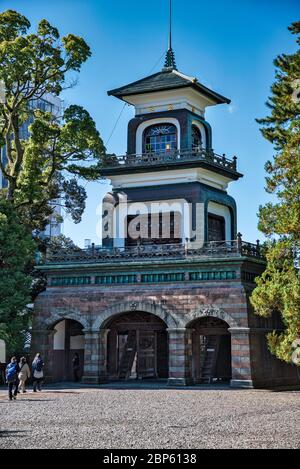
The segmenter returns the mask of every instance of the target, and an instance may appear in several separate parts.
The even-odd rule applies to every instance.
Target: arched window
[[[218,216],[214,214],[208,213],[208,241],[223,241],[226,239],[225,230],[225,221],[224,217]]]
[[[202,146],[202,138],[200,130],[196,125],[192,125],[192,149],[197,150],[201,148]]]
[[[156,124],[158,125],[151,126],[147,128],[144,133],[144,152],[146,153],[150,152],[157,153],[163,153],[178,149],[177,148],[177,129],[175,125],[171,124]]]

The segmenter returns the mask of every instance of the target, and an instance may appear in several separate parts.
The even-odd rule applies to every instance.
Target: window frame
[[[162,154],[178,150],[178,129],[174,123],[162,122],[163,123],[158,123],[150,125],[144,129],[143,136],[143,142],[142,150],[143,148],[143,153],[147,153]],[[147,138],[156,137],[155,135],[151,136],[147,136],[152,129],[160,127],[172,127],[174,131],[169,133],[161,134],[156,135],[159,137],[169,136],[171,137],[175,135],[175,139],[170,138],[169,141],[166,138],[165,141],[158,141],[155,143],[147,142]],[[170,148],[155,148],[163,145],[170,145]],[[152,145],[156,145],[154,149]]]
[[[191,134],[191,144],[192,150],[199,150],[203,147],[202,134],[200,129],[197,125],[193,124],[192,123]],[[196,131],[198,135],[200,144],[199,145],[195,145],[194,142],[194,131]]]
[[[226,239],[226,222],[225,217],[219,215],[213,214],[215,213],[208,212],[207,219],[207,241],[210,242],[218,242],[225,241]],[[222,222],[222,239],[218,240],[214,240],[210,239],[209,232],[210,234],[209,225],[209,220],[212,219],[213,219],[217,221]]]

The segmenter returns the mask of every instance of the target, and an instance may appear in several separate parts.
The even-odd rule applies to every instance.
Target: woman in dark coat
[[[40,392],[41,391],[41,387],[44,375],[43,371],[44,363],[41,357],[41,353],[37,353],[32,363],[32,368],[33,374],[32,372],[33,378],[33,391],[37,393],[37,388]]]
[[[78,353],[75,353],[73,358],[72,361],[73,369],[73,373],[74,381],[77,382],[79,381],[79,370],[80,368],[79,357]]]

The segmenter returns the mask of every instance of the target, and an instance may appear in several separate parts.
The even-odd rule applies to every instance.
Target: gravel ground
[[[21,448],[102,448],[110,449],[127,448],[199,449],[204,448],[300,448],[300,391],[277,392],[252,390],[233,390],[225,388],[175,389],[161,387],[131,388],[127,389],[74,387],[61,388],[49,387],[42,392],[19,395],[16,401],[9,402],[3,388],[0,392],[0,448],[16,447]]]

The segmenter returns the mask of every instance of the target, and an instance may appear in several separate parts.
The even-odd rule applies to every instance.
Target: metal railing
[[[253,258],[264,259],[259,243],[255,244],[245,242],[238,238],[237,240],[229,241],[207,242],[200,247],[191,247],[182,244],[140,245],[120,248],[120,247],[109,248],[97,247],[93,244],[89,249],[71,248],[53,251],[48,250],[45,262],[47,264],[89,263],[117,263],[121,261],[127,262],[131,262],[147,260],[183,260],[189,258],[202,258],[239,257],[243,256]]]
[[[188,162],[203,161],[228,170],[236,172],[237,170],[237,158],[235,155],[232,160],[226,158],[225,154],[221,155],[216,154],[213,150],[207,151],[201,148],[194,148],[196,149],[173,150],[156,153],[150,152],[140,154],[122,155],[124,156],[107,155],[103,160],[104,169],[133,167],[144,166],[154,166],[164,164],[174,164],[184,162]]]

